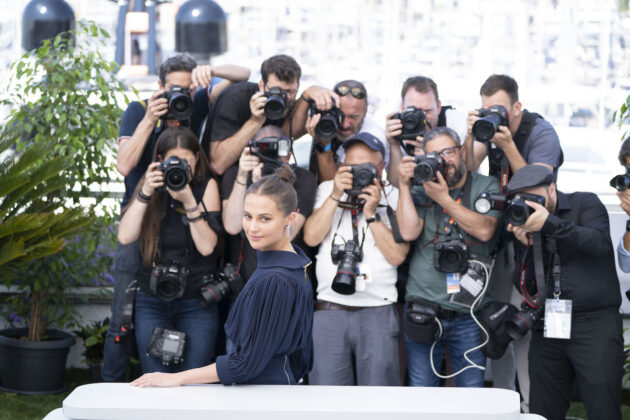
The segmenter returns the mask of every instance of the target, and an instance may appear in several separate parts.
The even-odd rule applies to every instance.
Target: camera
[[[322,111],[319,111],[313,103],[310,107],[309,114],[312,116],[318,113],[322,115],[321,116],[319,121],[315,128],[315,137],[319,138],[326,141],[329,141],[336,137],[339,127],[342,123],[343,118],[343,114],[340,109],[336,105],[333,98],[333,104],[331,109]]]
[[[161,360],[163,365],[180,364],[183,362],[183,356],[186,339],[186,333],[177,331],[165,329],[160,327],[155,327],[152,333],[149,346],[146,353],[150,356]]]
[[[434,248],[434,266],[438,271],[446,273],[456,273],[465,274],[468,270],[469,247],[463,242],[460,240],[457,239],[439,243],[437,243]]]
[[[274,173],[278,168],[282,166],[282,157],[288,157],[291,152],[291,140],[286,137],[279,138],[277,137],[265,137],[258,140],[250,140],[249,145],[254,155],[258,156],[263,163],[262,175],[264,176]]]
[[[191,89],[183,88],[177,85],[173,85],[168,92],[163,93],[159,98],[166,98],[168,103],[168,111],[162,118],[166,120],[187,120],[191,118],[194,111],[194,104],[191,97]]]
[[[505,326],[507,333],[513,340],[517,340],[523,337],[544,314],[544,305],[539,305],[536,309],[530,306],[524,301],[521,306],[521,310],[515,314],[509,319],[506,321]]]
[[[188,269],[176,262],[173,262],[168,266],[157,265],[153,267],[150,278],[149,287],[150,292],[160,299],[167,302],[182,297],[185,292],[188,274]]]
[[[244,286],[244,282],[237,270],[235,266],[230,263],[226,263],[222,270],[216,275],[204,276],[204,285],[201,289],[201,304],[206,308],[221,301],[230,294],[235,299],[243,288]]]
[[[352,166],[350,172],[353,177],[352,189],[345,191],[350,195],[357,195],[362,194],[364,188],[368,186],[373,184],[373,180],[378,178],[378,172],[375,166],[370,163],[363,163],[363,164]]]
[[[268,97],[264,107],[264,113],[267,119],[274,120],[278,120],[282,119],[288,107],[288,100],[287,93],[282,89],[278,87],[273,87],[264,92],[263,96]]]
[[[406,108],[404,112],[394,114],[392,119],[399,119],[402,124],[402,130],[400,135],[396,136],[396,139],[400,141],[405,140],[415,140],[419,136],[424,137],[427,131],[431,129],[431,124],[427,118],[423,110],[412,106]],[[412,146],[411,151],[410,155],[413,155],[413,148]],[[409,148],[406,149],[409,153]]]
[[[507,223],[511,223],[514,226],[520,226],[525,224],[533,209],[524,202],[527,201],[535,202],[543,206],[546,202],[545,197],[539,195],[523,193],[518,193],[514,194],[509,197],[503,194],[495,193],[489,193],[485,192],[480,194],[475,203],[475,207],[476,211],[482,214],[488,213],[491,210],[504,210],[504,217]]]
[[[434,153],[428,153],[422,156],[416,156],[415,159],[416,165],[414,169],[414,180],[416,184],[421,184],[435,179],[438,171],[442,171],[444,176],[445,161],[438,154]]]
[[[621,175],[614,176],[610,181],[610,186],[614,188],[619,191],[623,191],[627,189],[630,185],[630,166],[626,166],[626,173]]]
[[[508,119],[508,115],[506,110],[502,105],[497,105],[486,109],[478,109],[480,119],[475,122],[472,129],[473,134],[478,141],[485,142],[489,141],[499,129],[499,126],[507,126],[509,122]]]
[[[339,264],[332,285],[333,291],[345,295],[350,295],[355,293],[356,277],[358,273],[358,262],[362,262],[363,254],[359,244],[353,240],[349,240],[344,244],[333,245],[331,252],[331,257],[333,264]]]
[[[170,156],[166,161],[160,163],[158,169],[164,173],[164,186],[174,191],[179,191],[184,189],[190,180],[189,174],[191,173],[190,166],[186,160],[174,156]],[[164,187],[160,188],[162,191]]]

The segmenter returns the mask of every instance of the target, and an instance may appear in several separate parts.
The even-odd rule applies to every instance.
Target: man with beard
[[[423,183],[423,189],[415,189],[412,198],[411,185],[418,182],[414,179],[415,162],[413,157],[404,157],[399,167],[400,192],[396,216],[403,240],[416,242],[410,262],[406,293],[404,322],[410,385],[415,386],[438,386],[439,378],[435,373],[440,371],[446,345],[449,349],[454,370],[456,386],[483,387],[485,358],[479,347],[483,340],[479,326],[470,315],[471,296],[475,297],[484,292],[477,282],[477,291],[470,287],[469,276],[462,274],[462,268],[454,270],[442,258],[447,255],[438,252],[448,241],[450,249],[461,248],[464,274],[469,263],[466,254],[473,255],[475,260],[485,260],[491,267],[491,257],[497,241],[496,233],[501,216],[501,212],[493,211],[483,215],[473,210],[474,199],[482,193],[499,193],[498,179],[466,171],[465,156],[459,137],[455,131],[446,127],[439,127],[429,131],[423,141],[423,148],[427,155],[439,156],[443,162],[439,165],[434,178]],[[475,305],[475,311],[491,299],[488,287],[483,300]],[[481,269],[482,284],[487,283],[487,274]]]

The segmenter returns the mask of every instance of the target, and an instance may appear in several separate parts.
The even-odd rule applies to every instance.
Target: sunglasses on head
[[[334,90],[338,95],[343,96],[350,94],[355,98],[358,99],[364,99],[366,96],[366,91],[359,87],[351,87],[344,85],[340,85],[342,86],[337,86]]]

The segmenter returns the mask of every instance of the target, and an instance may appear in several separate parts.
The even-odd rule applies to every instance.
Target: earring
[[[290,225],[286,225],[286,237],[289,238],[290,236]]]

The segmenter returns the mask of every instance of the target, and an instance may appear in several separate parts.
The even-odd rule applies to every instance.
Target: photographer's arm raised
[[[295,103],[292,118],[292,127],[289,127],[289,122],[287,118],[282,128],[285,133],[289,133],[292,128],[292,138],[297,139],[307,133],[306,127],[306,123],[308,115],[308,110],[310,106],[309,101],[314,102],[319,111],[332,109],[333,99],[337,105],[340,103],[339,97],[336,93],[329,89],[318,86],[311,86],[304,91],[302,95]]]
[[[427,182],[423,184],[427,195],[442,207],[466,233],[484,242],[490,240],[494,234],[499,224],[499,220],[493,217],[480,214],[475,211],[471,210],[460,204],[449,195],[448,187],[441,172],[437,172],[437,182]]]
[[[132,136],[130,137],[123,137],[119,139],[117,158],[117,169],[121,175],[126,176],[135,168],[139,161],[142,154],[159,118],[167,113],[168,109],[167,99],[158,97],[165,92],[163,90],[159,90],[152,95],[147,104],[147,108],[143,118],[138,124]]]
[[[213,252],[218,240],[217,235],[210,227],[204,217],[200,219],[189,223],[192,238],[196,248],[202,255],[207,256]],[[212,178],[208,183],[202,199],[204,205],[208,212],[221,211],[218,187],[217,182]],[[187,212],[186,217],[192,219],[201,216],[201,211],[203,207],[201,203],[197,203],[188,185],[183,191],[186,197],[183,203],[186,210],[197,206],[197,210],[191,212]]]
[[[318,183],[333,179],[338,168],[334,158],[332,149],[329,145],[329,150],[324,152],[316,151],[316,155],[318,179]],[[315,128],[319,122],[322,115],[318,113],[311,117],[308,117],[306,124],[306,128],[308,132],[317,143],[330,145],[330,142],[324,142],[317,138],[315,134]]]
[[[396,214],[396,218],[402,238],[406,241],[413,241],[417,239],[422,232],[424,225],[424,220],[420,218],[416,209],[411,193],[411,179],[414,175],[415,162],[413,157],[403,157],[398,170],[400,187]]]
[[[229,64],[222,65],[212,68],[212,75],[218,77],[225,79],[212,88],[210,96],[210,102],[214,103],[221,92],[227,87],[238,82],[247,81],[251,73],[250,69],[241,66]]]
[[[352,175],[348,166],[341,166],[338,170],[335,176],[333,190],[319,208],[315,209],[306,221],[304,225],[304,242],[309,246],[318,246],[326,237],[331,228],[333,218],[339,201],[343,195],[345,190],[352,188]],[[321,185],[318,190],[318,195],[321,190]]]
[[[240,155],[249,142],[263,125],[266,119],[264,112],[264,108],[267,99],[262,90],[251,96],[250,105],[251,117],[238,130],[235,134],[222,140],[211,140],[210,147],[211,166],[214,172],[221,175],[238,160]],[[234,118],[230,115],[218,115],[217,118]]]

